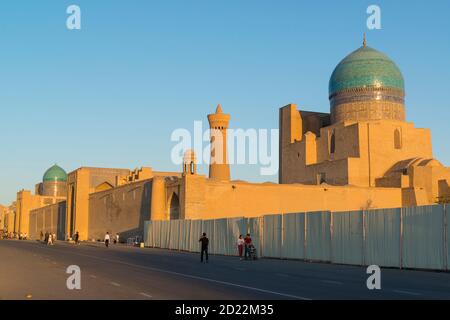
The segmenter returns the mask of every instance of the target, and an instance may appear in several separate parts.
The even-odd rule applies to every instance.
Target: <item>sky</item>
[[[207,121],[206,116],[214,111],[219,102],[225,112],[231,114],[230,128],[278,129],[278,108],[294,102],[302,109],[323,112],[329,112],[328,81],[334,68],[347,54],[361,46],[363,33],[367,33],[368,45],[383,52],[396,62],[406,80],[406,120],[432,130],[434,156],[445,165],[450,166],[450,151],[448,147],[450,108],[450,1],[360,1],[171,0],[13,0],[0,3],[0,203],[7,204],[15,199],[17,190],[33,188],[41,180],[45,170],[56,163],[69,172],[81,166],[130,168],[150,166],[157,170],[181,170],[171,160],[171,151],[175,144],[171,139],[172,132],[180,127],[193,131],[194,121]],[[277,181],[277,176],[261,176],[259,165],[233,165],[232,178],[253,181]],[[73,3],[81,8],[81,30],[67,30],[67,7]],[[368,30],[366,8],[374,3],[381,8],[381,30]],[[202,165],[199,172],[207,175],[207,166]]]

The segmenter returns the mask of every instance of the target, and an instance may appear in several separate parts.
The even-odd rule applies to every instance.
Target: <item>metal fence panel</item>
[[[351,212],[336,212],[331,214],[332,218],[331,258],[334,263],[348,264],[363,265],[363,211],[353,211]]]
[[[364,259],[365,265],[376,265],[388,267],[400,267],[400,219],[401,211],[400,207],[395,209],[386,209],[370,210],[365,213],[365,229],[366,237],[364,251],[365,254]]]
[[[448,204],[444,205],[445,221],[445,240],[444,244],[446,248],[446,253],[445,268],[446,270],[450,270],[450,208]]]
[[[189,251],[194,252],[200,252],[199,240],[203,231],[203,221],[201,220],[191,220],[190,229],[190,240]]]
[[[190,228],[191,220],[180,220],[180,229],[182,233],[182,235],[180,238],[180,245],[179,249],[183,251],[189,251],[190,237]]]
[[[244,237],[247,232],[247,223],[246,219],[242,218],[228,218],[227,221],[227,248],[226,255],[238,255],[237,242],[240,234]]]
[[[283,233],[281,253],[281,258],[296,259],[304,259],[305,257],[304,243],[305,231],[305,213],[293,213],[283,215]]]
[[[144,245],[147,247],[152,247],[151,238],[151,225],[152,221],[144,221]]]
[[[326,211],[321,212],[306,213],[306,259],[310,260],[321,261],[327,262],[331,260],[330,253],[331,243],[330,224],[330,212]]]
[[[167,249],[169,248],[170,236],[170,222],[172,221],[160,221],[161,225],[161,248]]]
[[[203,223],[203,227],[201,232],[198,236],[199,239],[201,237],[202,233],[206,233],[207,236],[209,240],[209,247],[208,249],[210,254],[214,254],[216,253],[216,249],[215,232],[214,234],[215,228],[215,220],[204,220]],[[197,244],[198,246],[201,244]]]
[[[264,224],[263,233],[263,238],[264,256],[274,258],[281,258],[282,230],[282,215],[268,215],[263,217],[263,226]]]
[[[214,223],[215,228],[214,235],[214,246],[215,250],[214,253],[217,254],[226,255],[228,252],[228,229],[227,225],[228,223],[227,219],[217,219]],[[211,241],[210,244],[212,244]]]
[[[169,239],[169,243],[168,248],[172,250],[179,250],[180,242],[180,220],[170,220],[168,221],[169,225],[169,233],[170,231]]]
[[[403,236],[402,255],[403,267],[410,268],[439,269],[444,269],[444,248],[443,244],[444,234],[443,230],[444,206],[424,206],[422,207],[403,208]]]
[[[152,225],[153,245],[153,246],[157,248],[161,248],[161,227],[162,221],[153,221]]]
[[[264,252],[263,242],[261,229],[262,227],[262,223],[263,219],[258,217],[259,218],[248,218],[246,219],[247,223],[247,229],[248,231],[246,233],[249,233],[252,239],[252,241],[257,251],[258,256],[263,256]]]

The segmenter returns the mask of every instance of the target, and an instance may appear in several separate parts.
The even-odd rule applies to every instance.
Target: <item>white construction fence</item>
[[[239,235],[250,234],[260,256],[268,258],[293,259],[356,265],[375,265],[387,267],[444,270],[449,270],[450,242],[449,209],[445,205],[344,212],[315,212],[268,215],[256,218],[236,218],[209,220],[189,220],[145,221],[144,238],[145,246],[150,247],[193,252],[200,252],[199,238],[205,231],[210,241],[209,252],[213,254],[228,255],[237,255],[236,243]]]

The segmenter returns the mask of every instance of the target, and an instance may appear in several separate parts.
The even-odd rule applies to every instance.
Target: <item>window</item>
[[[335,152],[335,135],[334,131],[333,131],[330,138],[330,154],[334,154]]]
[[[394,132],[394,148],[396,149],[400,149],[402,148],[401,133],[399,129],[396,129]]]

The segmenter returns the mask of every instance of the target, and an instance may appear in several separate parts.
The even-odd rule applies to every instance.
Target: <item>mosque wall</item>
[[[302,212],[307,211],[320,211],[324,210],[337,211],[386,208],[402,207],[402,190],[398,188],[372,188],[349,186],[345,187],[324,185],[320,186],[296,185],[279,185],[270,183],[262,184],[247,183],[238,181],[222,182],[207,180],[201,176],[195,176],[188,179],[185,188],[185,201],[183,205],[185,209],[185,219],[200,219],[234,217],[255,217],[266,214]]]
[[[280,183],[286,184],[297,183],[318,185],[322,182],[334,185],[351,185],[365,187],[376,187],[376,180],[383,177],[390,168],[400,161],[418,157],[426,159],[432,158],[431,135],[429,129],[414,128],[414,124],[401,121],[388,120],[359,122],[341,122],[325,127],[321,127],[317,135],[317,129],[302,134],[305,126],[301,113],[297,110],[295,105],[289,105],[280,109]]]
[[[24,233],[22,234],[29,233],[29,226],[30,212],[35,209],[48,206],[63,200],[65,200],[65,197],[51,197],[36,195],[32,195],[31,191],[25,190],[17,192],[16,209],[15,219],[14,226],[14,230],[17,234]]]
[[[143,237],[144,221],[149,220],[150,216],[152,189],[152,180],[144,180],[104,191],[93,193],[89,195],[89,216],[88,239],[91,240],[103,239],[106,231],[113,235],[117,233],[124,242],[127,238],[137,236]]]
[[[5,226],[5,220],[6,212],[6,208],[0,205],[0,230],[3,230]]]
[[[385,121],[359,123],[359,127],[361,139],[361,166],[368,166],[368,171],[370,178],[370,186],[376,186],[375,181],[376,179],[384,176],[388,170],[398,162],[406,159],[419,158],[430,159],[434,156],[432,154],[431,135],[429,129],[414,128],[414,124],[410,123],[395,121]],[[396,130],[398,135],[396,140]]]
[[[7,213],[5,217],[5,223],[4,228],[8,231],[6,232],[10,233],[14,232],[15,224],[15,214],[11,212],[9,213]]]
[[[82,167],[70,173],[67,178],[67,200],[66,233],[67,237],[72,237],[76,231],[78,231],[80,240],[88,240],[89,212],[89,194],[95,192],[96,187],[106,182],[112,186],[116,186],[116,182],[117,176],[121,176],[129,174],[130,170],[124,169],[102,168],[94,168]]]
[[[66,209],[66,201],[62,201],[57,203],[47,206],[36,209],[30,211],[29,226],[29,232],[28,237],[31,239],[39,239],[41,231],[44,235],[47,232],[57,235],[57,240],[65,240]]]

